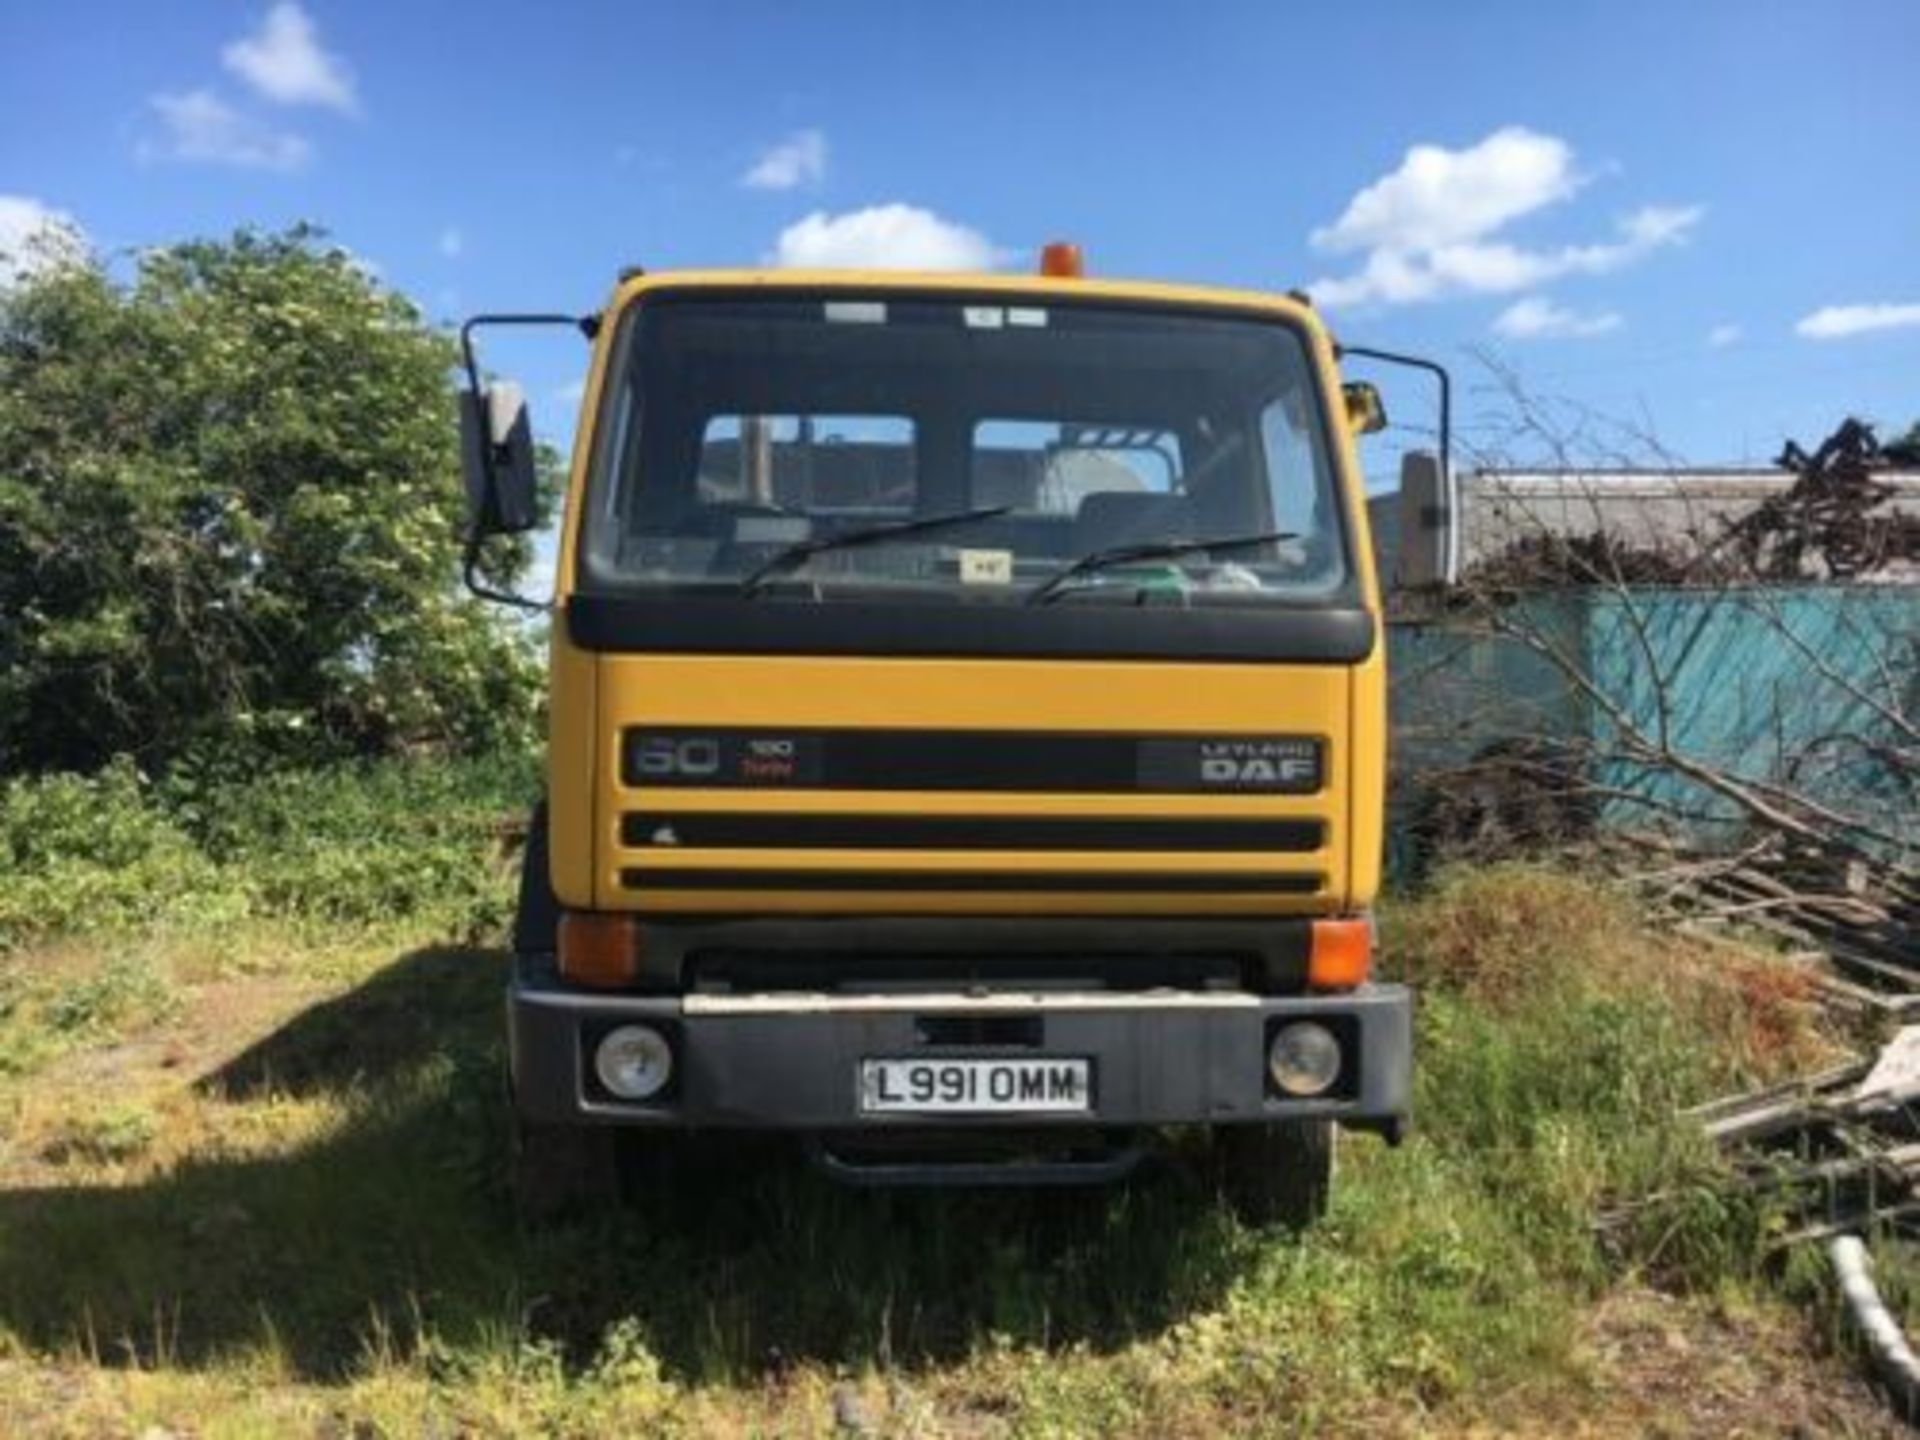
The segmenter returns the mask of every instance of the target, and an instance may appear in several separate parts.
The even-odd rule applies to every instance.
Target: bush
[[[502,824],[523,817],[539,784],[533,759],[518,755],[471,761],[398,760],[268,772],[246,779],[208,767],[185,768],[156,783],[122,758],[94,776],[57,775],[16,779],[0,787],[0,865],[10,876],[0,893],[0,951],[46,936],[119,931],[213,930],[244,919],[271,918],[339,927],[423,924],[462,934],[505,921],[510,869],[502,863]]]
[[[208,921],[236,918],[245,911],[244,898],[153,797],[149,782],[124,760],[92,776],[57,775],[11,781],[0,789],[0,866],[9,877],[0,890],[0,950],[37,935],[74,934],[174,923],[195,912]]]

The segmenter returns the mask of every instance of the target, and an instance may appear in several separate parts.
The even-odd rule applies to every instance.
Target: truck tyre
[[[517,955],[552,954],[556,946],[560,906],[552,888],[550,869],[550,835],[547,803],[542,799],[531,812],[522,858],[513,932],[513,948]]]
[[[513,1118],[511,1174],[515,1207],[523,1223],[534,1228],[610,1209],[624,1197],[620,1130],[603,1126],[559,1126],[532,1122],[516,1114]]]
[[[1254,1228],[1280,1225],[1293,1230],[1305,1230],[1324,1216],[1330,1195],[1334,1155],[1334,1124],[1326,1120],[1294,1120],[1226,1126],[1216,1133],[1214,1145],[1218,1191],[1243,1223]]]
[[[615,1128],[600,1126],[543,1124],[522,1117],[513,1102],[511,1077],[507,1083],[511,1126],[511,1180],[514,1202],[522,1222],[534,1228],[611,1208],[623,1197],[625,1135]],[[513,935],[516,966],[522,969],[550,960],[556,944],[559,906],[551,886],[548,808],[543,799],[531,813],[523,855]]]

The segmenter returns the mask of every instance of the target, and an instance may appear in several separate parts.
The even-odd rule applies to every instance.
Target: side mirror
[[[535,528],[538,521],[538,482],[531,426],[522,388],[510,382],[495,382],[478,393],[470,389],[462,392],[460,410],[462,455],[470,534],[476,537],[524,533]]]
[[[1386,408],[1377,387],[1369,381],[1354,381],[1345,383],[1342,387],[1348,424],[1356,434],[1373,434],[1385,429],[1388,423]]]
[[[1456,516],[1447,475],[1439,458],[1428,451],[1410,451],[1403,456],[1398,501],[1398,548],[1393,584],[1400,589],[1437,589],[1453,584],[1457,573]]]

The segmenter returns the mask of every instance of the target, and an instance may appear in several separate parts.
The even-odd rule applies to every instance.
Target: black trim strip
[[[1319,874],[1281,874],[1250,872],[1175,873],[947,872],[808,870],[673,869],[630,867],[620,871],[621,885],[628,889],[786,891],[1053,892],[1208,893],[1317,894],[1324,886]]]
[[[1222,603],[1188,608],[1078,604],[1035,607],[963,602],[790,601],[768,596],[757,600],[670,591],[657,596],[575,595],[566,607],[567,632],[576,645],[593,652],[991,657],[1224,661],[1348,665],[1365,660],[1375,644],[1375,620],[1365,608],[1292,609]]]
[[[938,791],[1138,794],[1312,794],[1324,788],[1327,746],[1319,737],[1300,735],[1239,735],[1187,736],[1006,731],[845,729],[775,731],[740,729],[634,726],[622,735],[622,783],[631,788],[817,789],[835,791]],[[1229,764],[1226,778],[1214,778],[1204,762],[1208,757],[1271,762],[1255,771]]]
[[[683,848],[1014,850],[1212,851],[1303,853],[1321,848],[1325,825],[1313,819],[1233,818],[1078,818],[995,816],[776,814],[762,812],[627,814],[622,819],[622,844],[660,852]],[[674,838],[661,844],[652,837],[664,827]]]

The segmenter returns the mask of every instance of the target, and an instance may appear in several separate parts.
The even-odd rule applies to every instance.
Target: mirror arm
[[[505,312],[471,316],[459,327],[458,338],[462,364],[470,392],[478,398],[483,393],[473,334],[478,327],[490,325],[561,325],[577,328],[589,342],[597,336],[602,320],[598,313],[579,315],[551,312]],[[463,553],[463,579],[469,591],[477,597],[532,612],[543,612],[550,608],[546,603],[492,587],[480,576],[479,561],[484,537],[477,524],[469,529]],[[497,494],[495,459],[490,437],[482,433],[479,446],[480,458],[489,496]]]
[[[463,557],[463,576],[467,589],[478,598],[506,605],[531,613],[544,612],[550,609],[550,604],[512,592],[497,589],[486,582],[479,572],[479,561],[483,538],[476,529],[467,535]]]
[[[461,325],[458,333],[463,365],[470,389],[477,395],[482,389],[473,338],[474,331],[481,326],[516,325],[559,325],[577,328],[589,342],[597,336],[602,318],[597,312],[581,315],[547,312],[503,312],[471,316]]]
[[[1351,356],[1422,370],[1437,378],[1439,390],[1439,454],[1442,486],[1446,496],[1450,527],[1446,570],[1449,584],[1458,573],[1459,560],[1458,497],[1451,454],[1452,420],[1452,384],[1449,371],[1436,361],[1415,355],[1361,346],[1347,346],[1336,343],[1334,349],[1336,360]]]
[[[1438,381],[1440,397],[1439,416],[1439,445],[1441,462],[1447,475],[1451,476],[1451,380],[1449,371],[1437,362],[1418,356],[1366,347],[1335,345],[1336,359],[1352,356],[1420,369],[1434,375]]]

